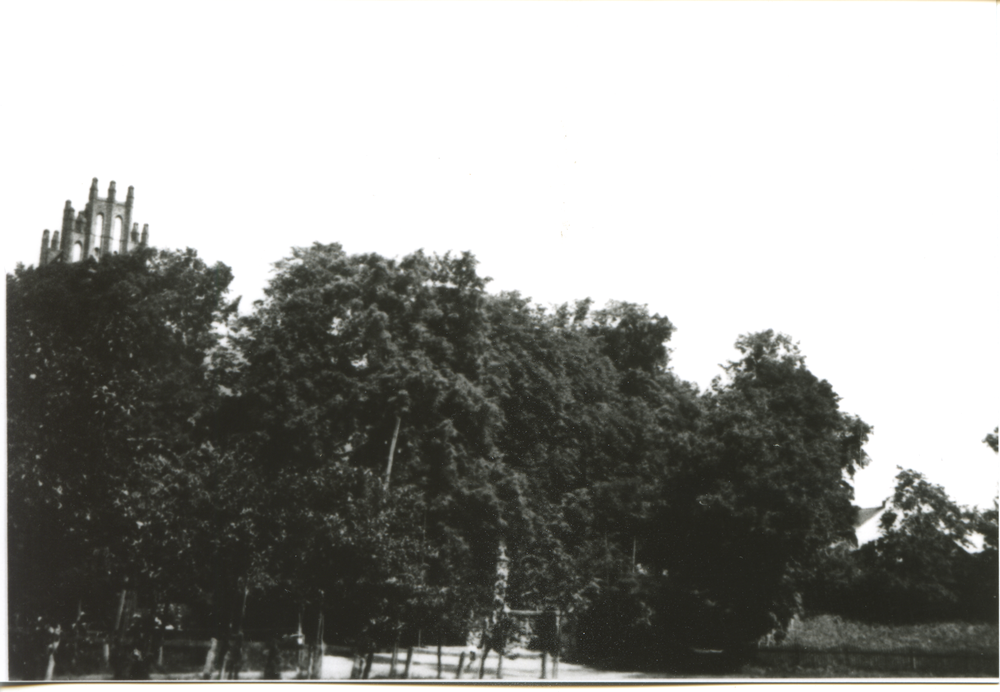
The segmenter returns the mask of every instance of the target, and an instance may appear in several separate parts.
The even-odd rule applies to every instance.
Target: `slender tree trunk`
[[[324,652],[325,619],[324,616],[325,598],[325,594],[321,589],[321,602],[318,617],[316,638],[315,645],[316,654],[313,667],[311,670],[311,679],[319,679],[321,675]]]
[[[226,679],[226,674],[231,662],[231,649],[227,646],[226,651],[222,658],[222,662],[219,670],[217,679],[220,681]]]
[[[60,644],[61,636],[61,626],[57,624],[54,630],[51,630],[49,636],[50,639],[47,645],[47,663],[44,680],[49,681],[53,679],[55,667],[55,656]]]
[[[269,635],[267,646],[263,677],[266,680],[279,680],[281,676],[280,673],[280,647],[277,635],[273,630]]]
[[[482,658],[480,664],[478,679],[483,679],[485,671],[485,665],[488,654],[492,649],[488,643],[484,648]]]
[[[558,679],[558,668],[560,655],[561,641],[561,613],[557,609],[556,614],[556,637],[555,648],[552,665],[552,679]]]
[[[397,638],[393,646],[391,658],[389,678],[391,679],[395,679],[397,675],[397,667],[399,644],[398,634]]]
[[[217,546],[213,558],[213,590],[214,596],[212,608],[212,627],[214,631],[212,638],[212,646],[207,654],[203,674],[203,679],[223,679],[223,672],[227,662],[231,624],[233,620],[232,603],[233,589],[230,584],[228,564],[221,558]]]
[[[210,646],[206,656],[201,676],[203,680],[210,680],[215,667],[215,662],[218,651],[218,638],[212,637],[210,641]]]
[[[249,588],[248,584],[248,580],[244,578],[244,585],[239,615],[234,640],[230,646],[229,653],[231,664],[227,679],[238,680],[242,668],[244,652],[244,626]]]
[[[455,679],[461,679],[464,665],[465,663],[466,651],[461,651],[460,655],[457,669]]]
[[[303,618],[303,611],[301,605],[298,614],[298,626],[296,638],[297,648],[296,667],[297,665],[297,677],[300,679],[306,675],[308,668],[305,667],[303,659],[308,660],[308,654],[304,645]]]
[[[121,630],[122,622],[122,618],[124,611],[127,593],[127,589],[122,589],[116,613],[115,626],[114,630],[117,635]]]
[[[401,418],[397,414],[395,428],[391,442],[385,474],[384,483],[384,488],[388,490],[390,483],[393,461],[394,453],[396,445],[401,422]]]
[[[442,679],[442,643],[443,636],[439,629],[438,635],[437,650],[437,679]]]
[[[119,599],[116,615],[114,633],[109,653],[113,672],[113,679],[119,680],[128,679],[131,675],[131,652],[127,650],[126,641],[132,613],[135,607],[130,607],[132,599],[128,588],[124,588]]]
[[[409,679],[414,649],[411,645],[407,650],[407,654],[404,668],[403,679]]]

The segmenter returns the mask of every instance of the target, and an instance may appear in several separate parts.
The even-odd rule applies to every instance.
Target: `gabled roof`
[[[858,508],[854,524],[854,527],[857,528],[861,526],[871,519],[878,511],[884,508],[884,505],[870,508]]]
[[[855,519],[854,528],[858,547],[878,539],[882,533],[880,522],[881,517],[885,509],[885,502],[880,506],[869,508],[859,508]]]
[[[883,534],[881,523],[881,518],[888,504],[888,500],[880,506],[869,508],[858,508],[856,514],[854,525],[855,534],[858,548],[866,544],[879,539]],[[965,536],[970,545],[964,545],[956,539],[955,544],[968,553],[977,553],[982,551],[984,547],[984,538],[981,534],[973,532]]]

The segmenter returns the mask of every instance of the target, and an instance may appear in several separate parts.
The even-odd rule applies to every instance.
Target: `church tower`
[[[61,230],[53,232],[51,239],[48,228],[43,233],[39,265],[43,266],[53,261],[75,262],[92,257],[96,259],[108,254],[125,253],[148,242],[148,224],[144,225],[140,236],[137,223],[132,222],[134,190],[130,185],[124,203],[116,200],[116,183],[111,181],[106,198],[98,197],[98,178],[93,178],[87,203],[83,211],[77,214],[69,200],[65,203]]]

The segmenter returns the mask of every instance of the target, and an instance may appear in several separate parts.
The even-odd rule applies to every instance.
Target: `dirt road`
[[[659,677],[653,674],[637,672],[606,671],[560,661],[556,679],[553,675],[553,663],[549,659],[546,672],[546,680],[597,681],[651,680]],[[537,652],[515,651],[503,659],[499,679],[517,681],[541,680],[542,657]],[[414,650],[409,679],[437,679],[437,659],[436,648],[418,648]],[[352,663],[350,658],[338,656],[325,656],[321,675],[325,679],[349,679]],[[460,647],[443,647],[442,652],[442,680],[455,681],[459,657],[464,649]],[[389,677],[391,666],[391,654],[379,653],[374,656],[370,679],[384,679]],[[499,658],[494,652],[487,657],[483,678],[484,682],[497,680]],[[479,679],[480,660],[475,660],[470,669],[467,661],[460,679],[470,681]],[[397,666],[397,677],[401,677],[404,671],[406,651],[399,651]]]

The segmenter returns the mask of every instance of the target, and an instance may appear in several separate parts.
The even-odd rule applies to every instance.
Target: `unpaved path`
[[[559,661],[557,680],[590,681],[619,681],[640,679],[644,680],[659,679],[663,676],[641,672],[609,671]],[[503,659],[500,679],[522,681],[541,680],[541,656],[537,652],[515,651]],[[409,679],[437,679],[437,661],[436,648],[418,648],[414,650]],[[349,679],[352,667],[351,658],[336,656],[325,656],[323,662],[322,675],[323,679]],[[463,647],[443,647],[442,652],[442,681],[456,681],[457,666]],[[374,656],[370,679],[389,678],[391,667],[391,653],[379,653]],[[491,653],[487,658],[483,679],[484,682],[497,680],[498,655]],[[470,670],[467,662],[460,679],[466,681],[478,681],[480,662],[477,658]],[[397,664],[397,677],[401,677],[405,667],[406,650],[400,650]],[[547,665],[546,679],[553,680],[552,662],[550,658]]]

